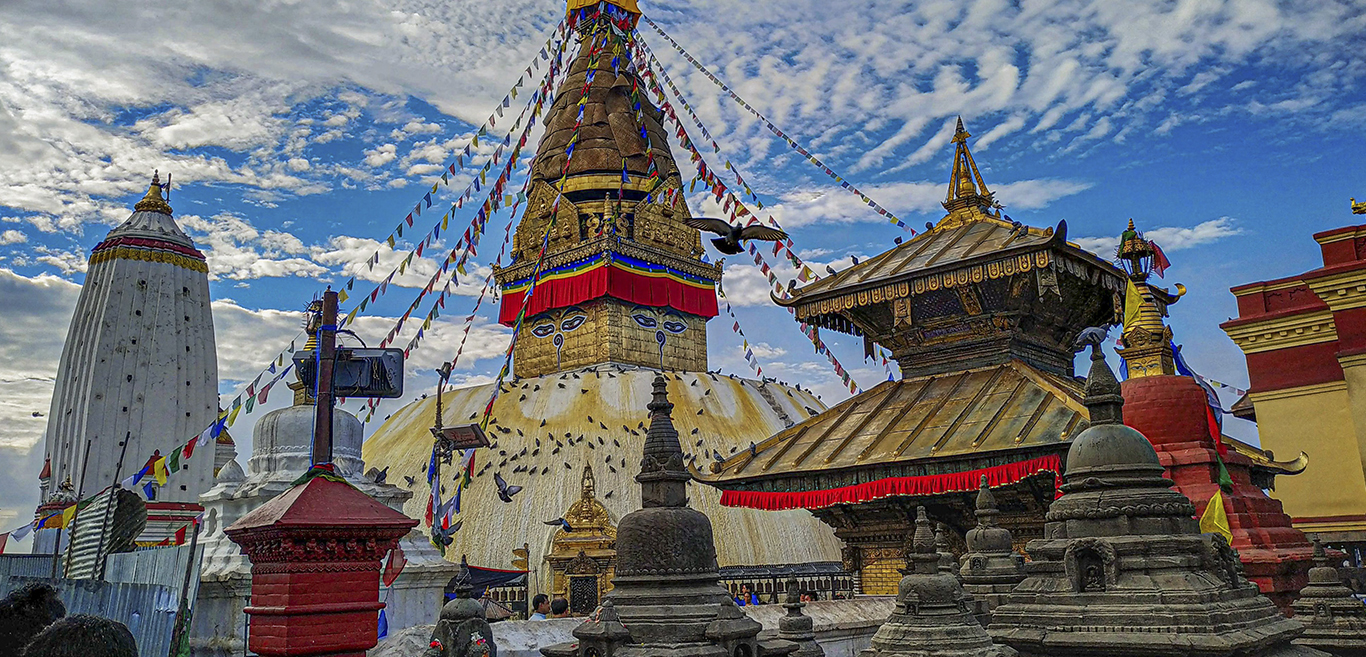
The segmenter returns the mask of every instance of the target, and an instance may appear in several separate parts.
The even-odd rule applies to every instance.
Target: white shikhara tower
[[[130,438],[119,479],[137,472],[157,450],[164,456],[215,421],[218,410],[216,351],[205,257],[172,218],[172,209],[163,197],[160,179],[154,175],[146,196],[135,205],[133,214],[93,249],[86,278],[67,335],[57,375],[45,439],[49,479],[44,491],[55,491],[61,481],[81,482],[81,467],[88,467],[84,482],[86,496],[113,483],[124,437]],[[198,497],[212,485],[214,460],[211,443],[182,463],[150,504],[146,540],[174,530],[199,512]]]

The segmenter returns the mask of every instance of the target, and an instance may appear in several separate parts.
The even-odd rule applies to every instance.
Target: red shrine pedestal
[[[1121,384],[1125,402],[1123,414],[1125,424],[1143,433],[1153,444],[1163,465],[1179,491],[1191,499],[1200,517],[1218,487],[1219,474],[1216,448],[1208,427],[1206,393],[1193,379],[1185,376],[1165,375],[1129,379]],[[1261,591],[1289,616],[1291,603],[1308,580],[1307,573],[1312,564],[1313,550],[1305,535],[1294,527],[1279,501],[1271,498],[1251,482],[1249,471],[1252,461],[1230,449],[1223,459],[1233,484],[1232,490],[1224,492],[1224,504],[1233,536],[1232,545],[1239,553],[1247,579],[1257,584]]]
[[[225,533],[243,549],[252,562],[251,604],[244,611],[250,615],[249,651],[269,657],[361,657],[377,643],[377,613],[384,605],[379,600],[381,558],[418,522],[378,502],[348,484],[318,476],[285,492],[228,526]]]

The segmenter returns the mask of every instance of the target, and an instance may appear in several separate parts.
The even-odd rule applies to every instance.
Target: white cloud
[[[12,229],[0,232],[0,245],[9,245],[23,243],[29,241],[27,236],[23,231]]]
[[[1158,244],[1164,252],[1173,252],[1211,243],[1243,232],[1235,219],[1226,216],[1203,222],[1192,227],[1163,227],[1142,231],[1144,237]],[[1119,244],[1119,236],[1084,237],[1075,239],[1077,244],[1088,250],[1106,257],[1112,256]],[[1137,226],[1141,231],[1143,226]]]
[[[855,195],[839,188],[817,193],[795,193],[767,208],[784,228],[796,228],[816,224],[867,222],[886,222],[885,218],[877,214]],[[943,213],[942,203],[947,193],[947,183],[922,181],[880,184],[861,188],[868,196],[895,213],[917,212]],[[988,186],[995,194],[995,198],[1009,209],[1039,209],[1058,199],[1078,193],[1090,187],[1090,183],[1065,180],[1039,179],[1018,181],[997,185],[988,182]]]
[[[193,215],[181,215],[178,220],[183,229],[192,236],[207,258],[210,279],[250,280],[260,278],[293,276],[298,277],[320,277],[328,274],[328,269],[308,258],[308,251],[297,237],[289,233],[271,230],[259,231],[246,218],[228,213],[220,213],[209,218]]]

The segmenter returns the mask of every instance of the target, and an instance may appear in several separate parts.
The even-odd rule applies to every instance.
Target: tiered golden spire
[[[951,213],[980,209],[984,213],[988,213],[995,205],[993,193],[989,191],[978,169],[967,145],[967,139],[972,136],[966,130],[960,116],[952,142],[956,145],[950,183],[946,200],[942,205]]]
[[[156,212],[168,215],[173,215],[172,208],[162,195],[163,188],[159,178],[159,171],[154,170],[154,175],[144,198],[137,202],[134,207],[134,211],[145,211]],[[168,173],[167,188],[170,184],[170,177]]]
[[[1172,295],[1164,289],[1150,285],[1148,281],[1156,251],[1152,243],[1144,238],[1135,228],[1134,221],[1130,219],[1126,230],[1122,233],[1116,254],[1130,276],[1125,301],[1122,347],[1116,351],[1126,362],[1128,378],[1176,374],[1171,329],[1163,323],[1167,306],[1176,302],[1184,291],[1184,287],[1177,284],[1178,294]]]

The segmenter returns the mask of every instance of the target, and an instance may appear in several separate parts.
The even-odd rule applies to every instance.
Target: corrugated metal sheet
[[[110,516],[109,506],[117,490],[111,487],[96,497],[90,505],[78,513],[73,524],[69,563],[65,576],[75,579],[89,579],[94,577],[101,557],[101,541],[107,542],[110,538],[104,527]]]
[[[108,618],[122,623],[128,627],[137,641],[140,657],[168,657],[179,601],[179,587],[148,584],[115,583],[92,580],[83,580],[12,577],[0,584],[0,596],[29,582],[42,581],[51,584],[57,591],[69,615],[88,614]]]
[[[115,620],[127,625],[137,639],[140,657],[167,657],[179,607],[188,559],[193,559],[187,597],[191,606],[197,595],[199,565],[203,552],[202,547],[196,548],[192,556],[189,546],[144,549],[109,556],[105,581],[89,579],[50,579],[52,555],[0,555],[0,598],[28,582],[41,581],[53,584],[70,614],[92,614]]]

